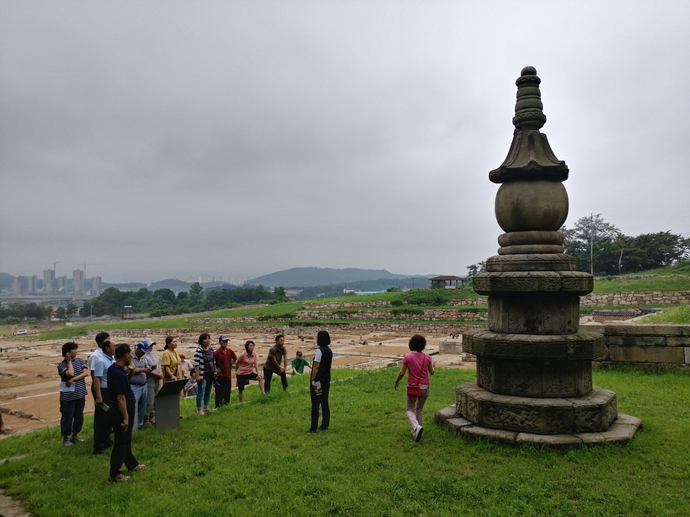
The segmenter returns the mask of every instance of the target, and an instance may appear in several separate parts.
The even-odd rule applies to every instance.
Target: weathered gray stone
[[[613,345],[620,346],[666,346],[667,337],[663,336],[646,336],[636,335],[634,336],[629,335],[625,336],[607,336],[606,343],[609,346]]]
[[[684,350],[684,360],[685,364],[690,364],[690,347],[685,347]]]
[[[498,255],[487,258],[486,265],[487,272],[532,271],[577,271],[577,261],[571,256],[560,253],[550,253],[548,254],[530,254],[527,256],[523,254],[513,255]]]
[[[642,420],[636,417],[622,413],[618,413],[617,418],[615,422],[617,424],[634,426],[637,429],[641,428],[642,424]]]
[[[606,353],[605,341],[601,334],[592,332],[580,332],[564,335],[540,335],[505,333],[500,333],[482,329],[463,333],[463,350],[478,356],[488,356],[498,358],[554,360],[592,360],[602,356]]]
[[[457,418],[452,418],[445,420],[443,426],[455,433],[459,433],[462,428],[464,427],[473,425],[473,423],[461,417],[455,417]]]
[[[617,417],[616,397],[614,392],[599,388],[593,388],[587,396],[572,398],[545,398],[519,397],[496,394],[482,388],[475,381],[456,387],[456,411],[459,415],[476,424],[486,427],[538,434],[555,434],[605,431]]]
[[[605,431],[617,419],[617,405],[616,396],[614,392],[600,388],[595,388],[587,395],[579,398],[569,399],[573,404],[574,424],[572,432],[581,433]]]
[[[453,418],[457,416],[455,405],[451,405],[437,411],[434,416],[434,420],[436,424],[440,424],[449,418]]]
[[[545,435],[526,433],[519,433],[516,438],[516,445],[522,445],[527,443],[547,446],[551,448],[562,449],[572,448],[581,446],[583,442],[581,438],[572,434],[557,434]]]
[[[607,356],[605,338],[600,332],[579,332],[579,297],[590,293],[593,287],[593,277],[577,271],[575,259],[562,254],[562,237],[557,231],[566,219],[568,211],[568,195],[561,182],[568,177],[568,167],[554,156],[545,135],[538,132],[546,120],[542,110],[538,79],[535,68],[525,67],[517,81],[518,91],[513,123],[516,128],[507,158],[499,168],[490,172],[490,181],[502,184],[496,195],[495,210],[497,221],[506,234],[499,236],[499,255],[487,259],[487,272],[474,276],[473,283],[475,291],[488,296],[488,329],[466,332],[463,336],[463,350],[477,356],[477,381],[456,387],[456,412],[472,424],[458,428],[462,435],[490,438],[509,443],[517,443],[517,432],[522,436],[519,443],[540,443],[554,447],[577,446],[584,441],[573,432],[602,433],[601,437],[589,436],[587,441],[600,442],[617,416],[615,393],[592,387],[592,360]],[[618,348],[622,350],[628,342],[621,340]],[[609,352],[611,356],[618,352],[613,345]],[[663,351],[665,346],[649,346]],[[645,349],[645,359],[653,352]]]
[[[562,245],[564,241],[564,235],[559,231],[523,231],[519,232],[511,232],[503,234],[498,237],[498,244],[503,247],[520,245],[541,244]]]
[[[472,425],[459,428],[459,433],[467,437],[482,438],[512,445],[514,444],[518,433],[499,429],[493,429],[475,425]]]
[[[669,346],[673,347],[678,346],[690,346],[690,336],[688,337],[667,337],[665,341],[665,346]]]
[[[473,288],[479,294],[487,295],[502,294],[513,294],[517,293],[521,295],[530,292],[545,292],[569,293],[577,295],[589,293],[593,288],[593,280],[590,274],[576,271],[548,271],[540,270],[534,271],[488,272],[476,275],[473,279]]]

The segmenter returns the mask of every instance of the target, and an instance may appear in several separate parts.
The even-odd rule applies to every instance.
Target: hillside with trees
[[[563,227],[565,253],[574,256],[578,262],[578,269],[597,276],[626,274],[670,266],[690,259],[690,239],[667,231],[633,236],[626,236],[614,225],[605,221],[599,213],[580,218],[571,229]]]

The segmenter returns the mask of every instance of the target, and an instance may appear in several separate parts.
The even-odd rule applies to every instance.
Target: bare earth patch
[[[62,359],[61,346],[65,341],[39,341],[13,340],[11,336],[0,337],[0,405],[5,425],[12,429],[10,435],[59,424],[60,419],[57,365]],[[332,333],[332,348],[334,352],[334,368],[374,369],[397,366],[409,350],[407,346],[410,335],[393,333],[361,334],[356,335]],[[251,338],[256,344],[260,365],[265,361],[268,351],[274,342],[274,335],[257,333],[248,334],[228,334],[230,341],[229,346],[239,355],[244,349],[244,343]],[[289,354],[288,365],[299,349],[311,364],[316,346],[313,335],[296,336],[287,335],[285,344]],[[446,336],[427,336],[428,342],[426,352],[434,356],[434,362],[439,366],[462,368],[475,368],[474,363],[463,363],[457,355],[438,355],[438,339]],[[197,345],[193,338],[183,335],[178,351],[191,360]],[[79,356],[85,359],[95,347],[95,342],[89,338],[74,339],[79,346]],[[87,395],[85,410],[87,414],[93,412],[93,398]],[[159,343],[156,352],[160,358],[164,337],[152,336]],[[134,346],[139,339],[118,339],[114,332],[115,342],[127,342]],[[214,335],[214,348],[218,338]]]

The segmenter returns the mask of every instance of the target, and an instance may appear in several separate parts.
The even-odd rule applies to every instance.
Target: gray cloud
[[[295,266],[385,268],[398,273],[464,274],[466,266],[494,254],[499,230],[492,212],[496,188],[486,176],[504,160],[511,138],[516,79],[524,65],[537,67],[548,121],[544,129],[555,152],[572,170],[566,185],[572,202],[568,224],[593,211],[631,235],[664,230],[690,234],[688,202],[690,47],[687,37],[690,6],[682,2],[629,3],[475,2],[36,2],[0,3],[0,269],[15,274],[37,274],[57,259],[66,275],[82,261],[107,264],[92,269],[107,281],[146,280],[205,273],[227,277],[249,277]]]

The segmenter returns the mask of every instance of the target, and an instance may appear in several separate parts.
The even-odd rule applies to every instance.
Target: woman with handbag
[[[429,376],[435,373],[431,356],[422,352],[426,346],[426,339],[418,334],[411,337],[408,347],[412,352],[406,355],[403,360],[401,369],[395,382],[396,391],[399,383],[408,370],[406,413],[412,427],[412,436],[416,443],[421,440],[423,429],[422,424],[423,409],[429,393]]]

